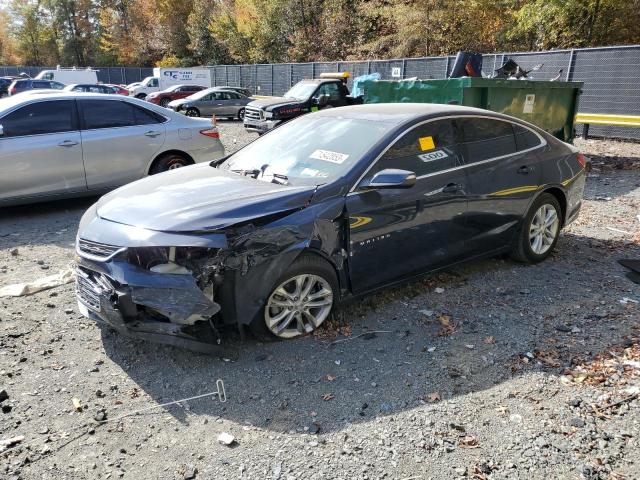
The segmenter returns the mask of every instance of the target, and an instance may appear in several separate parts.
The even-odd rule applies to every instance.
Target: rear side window
[[[515,138],[511,122],[484,118],[471,117],[469,118],[458,118],[457,123],[461,129],[466,158],[466,162],[470,164],[515,153],[516,149]]]
[[[462,166],[462,159],[457,145],[453,122],[447,119],[430,122],[419,126],[411,130],[396,142],[380,159],[371,173],[373,174],[384,169],[391,168],[413,171],[418,176],[426,175]]]
[[[84,122],[84,129],[89,130],[89,129],[112,128],[160,123],[166,120],[162,116],[143,108],[136,106],[125,101],[111,100],[102,101],[100,100],[84,100],[79,102],[81,106]]]
[[[10,113],[1,119],[0,122],[4,130],[4,137],[12,137],[66,132],[76,130],[75,123],[74,101],[62,100],[60,101],[46,101],[30,104],[22,107]]]
[[[516,146],[517,151],[527,150],[528,149],[533,148],[541,144],[539,137],[534,133],[521,125],[513,124]]]

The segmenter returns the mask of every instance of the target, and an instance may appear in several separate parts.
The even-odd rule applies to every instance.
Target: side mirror
[[[322,108],[328,105],[329,99],[329,95],[324,94],[324,95],[319,96],[315,103],[316,103],[319,108]]]
[[[414,172],[397,169],[385,169],[375,174],[368,184],[364,185],[362,187],[377,189],[384,188],[382,189],[395,188],[411,188],[416,182],[416,175]]]

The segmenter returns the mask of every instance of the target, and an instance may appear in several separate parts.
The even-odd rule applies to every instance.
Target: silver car
[[[245,106],[255,99],[237,92],[229,90],[223,90],[218,87],[213,87],[194,94],[186,98],[169,102],[168,107],[177,112],[181,112],[190,117],[210,116],[225,117],[242,120],[244,118]]]
[[[11,96],[0,100],[0,165],[4,174],[0,177],[0,206],[34,202],[55,198],[89,195],[112,189],[148,175],[196,163],[214,160],[224,156],[224,149],[217,129],[209,120],[188,118],[182,115],[137,99],[120,95],[58,92],[54,93]]]

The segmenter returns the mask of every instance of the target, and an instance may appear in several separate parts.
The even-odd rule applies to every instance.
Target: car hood
[[[179,232],[211,231],[254,219],[304,207],[309,204],[315,190],[315,186],[292,187],[265,182],[214,168],[206,163],[178,169],[142,179],[120,188],[102,197],[97,204],[97,213],[100,218],[119,223],[156,231]]]
[[[278,97],[273,97],[275,98],[260,99],[252,101],[247,105],[250,107],[254,107],[262,109],[269,111],[276,107],[285,106],[290,106],[303,104],[305,102],[302,100],[298,100],[290,98]]]

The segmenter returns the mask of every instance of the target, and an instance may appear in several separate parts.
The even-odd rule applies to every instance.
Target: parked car
[[[362,105],[323,110],[291,120],[222,160],[155,176],[123,187],[103,197],[82,216],[77,239],[77,294],[81,313],[134,336],[205,350],[218,340],[216,332],[221,325],[250,326],[256,333],[291,339],[313,331],[324,322],[337,302],[470,259],[510,252],[516,259],[532,264],[546,259],[556,245],[561,230],[578,216],[585,182],[585,158],[576,149],[534,126],[511,117],[479,109],[448,105],[395,103]]]
[[[9,95],[15,95],[15,94],[29,90],[48,89],[62,90],[65,86],[65,85],[59,82],[50,80],[22,79],[15,79],[11,84],[8,89]]]
[[[115,89],[109,86],[100,84],[71,84],[73,85],[68,85],[63,88],[64,91],[75,92],[97,93],[104,94],[116,94]]]
[[[111,95],[63,92],[16,95],[0,100],[0,163],[4,173],[0,180],[0,205],[36,202],[54,198],[89,195],[105,191],[151,174],[196,163],[218,159],[225,154],[217,129],[208,120],[188,118],[157,106],[133,98]]]
[[[244,119],[245,106],[254,100],[234,91],[221,90],[219,86],[214,88],[204,90],[181,100],[176,100],[168,103],[167,107],[191,117],[210,116],[215,115],[221,117],[236,118],[240,120]]]
[[[250,97],[253,95],[251,91],[249,89],[245,88],[229,86],[218,86],[213,88],[217,88],[221,90],[234,91],[243,95],[243,96]]]
[[[109,87],[110,87],[114,89],[116,94],[122,95],[129,96],[130,92],[127,88],[120,85],[114,84],[102,84]]]
[[[151,93],[146,96],[145,100],[166,108],[169,102],[187,97],[205,89],[205,87],[197,85],[174,85],[162,91]]]
[[[7,76],[2,76],[4,77],[0,77],[0,97],[7,96],[8,94],[8,90],[9,86],[13,83],[13,81],[21,77]]]

